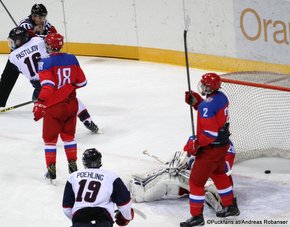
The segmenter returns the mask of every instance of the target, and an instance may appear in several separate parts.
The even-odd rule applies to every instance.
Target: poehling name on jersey
[[[92,172],[78,172],[77,174],[77,178],[93,178],[98,180],[101,181],[103,180],[104,176],[103,174],[100,174]]]

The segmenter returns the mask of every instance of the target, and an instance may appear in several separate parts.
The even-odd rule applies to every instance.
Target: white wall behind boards
[[[279,63],[289,65],[290,63],[290,48],[289,44],[290,40],[290,1],[257,0],[255,1],[244,1],[234,0],[234,13],[235,17],[234,26],[236,37],[236,57],[240,58]]]
[[[136,0],[137,27],[139,42],[139,46],[144,47],[167,49],[180,51],[183,47],[183,36],[184,24],[183,1],[181,0]]]
[[[153,48],[180,51],[184,51],[183,41],[184,19],[185,15],[189,15],[191,20],[188,36],[188,46],[190,52],[195,53],[278,64],[289,65],[290,21],[290,2],[285,0],[254,0],[250,1],[238,0],[131,0],[43,0],[42,2],[48,9],[48,20],[55,25],[59,32],[65,35],[68,42],[81,43],[109,44],[127,46]],[[17,22],[29,14],[31,7],[36,1],[24,0],[20,2],[16,0],[2,0]],[[1,24],[0,41],[6,40],[7,34],[14,25],[2,6],[0,4],[0,18]]]
[[[211,55],[214,53],[220,56],[235,56],[236,52],[235,47],[235,32],[233,24],[234,23],[233,6],[233,1],[227,0],[218,1],[214,0],[186,0],[186,5],[187,12],[191,19],[189,35],[189,44],[191,52],[207,54]]]
[[[136,23],[136,19],[134,11],[134,0],[87,0],[83,1],[75,0],[64,1],[67,29],[68,42],[96,43],[101,44],[111,44],[124,45],[137,46],[136,29],[135,27]]]

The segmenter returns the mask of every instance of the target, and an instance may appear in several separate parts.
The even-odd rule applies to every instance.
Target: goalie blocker
[[[150,202],[158,200],[169,199],[176,199],[189,195],[189,182],[190,170],[194,162],[194,156],[188,157],[187,156],[186,152],[180,151],[176,151],[171,161],[167,164],[163,165],[156,169],[147,172],[143,174],[136,174],[132,175],[132,178],[129,183],[129,189],[131,193],[132,199],[137,203],[146,202]],[[205,186],[205,201],[207,205],[215,210],[216,212],[222,210],[221,200],[218,191],[212,181],[209,179]],[[227,153],[225,163],[229,176],[231,173],[231,169],[234,162],[235,154],[235,149],[232,143]]]

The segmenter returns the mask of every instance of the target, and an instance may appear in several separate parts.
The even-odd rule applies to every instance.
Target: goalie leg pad
[[[221,203],[221,199],[218,193],[217,189],[213,183],[209,181],[210,183],[206,182],[209,184],[205,186],[205,202],[207,205],[215,210],[215,212],[221,211],[223,207],[222,207]]]
[[[131,193],[133,200],[138,203],[143,202],[150,202],[158,200],[167,199],[175,199],[180,197],[179,194],[180,183],[177,177],[172,177],[166,170],[162,173],[157,175],[152,175],[146,179],[135,176],[129,183],[129,189]]]

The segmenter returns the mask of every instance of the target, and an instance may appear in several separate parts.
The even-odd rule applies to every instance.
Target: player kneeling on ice
[[[167,199],[176,199],[189,195],[189,182],[190,170],[194,163],[195,156],[188,157],[186,153],[182,151],[177,151],[174,155],[172,160],[156,169],[155,169],[144,174],[134,174],[132,179],[129,184],[133,200],[138,203],[143,202],[150,202],[158,200]],[[208,206],[212,208],[217,212],[222,210],[221,198],[212,180],[210,178],[205,185],[205,202]],[[227,170],[227,174],[230,175],[232,167],[234,162],[235,154],[235,150],[232,142],[225,158],[225,166]]]
[[[102,165],[102,154],[94,148],[85,150],[82,157],[83,164],[86,169],[77,171],[71,174],[65,186],[63,198],[63,209],[66,216],[71,219],[73,224],[72,227],[112,227],[114,222],[113,219],[115,213],[115,222],[120,226],[124,226],[134,219],[134,212],[131,206],[131,200],[130,193],[120,178],[114,173],[108,170],[100,169]],[[118,212],[113,211],[115,204],[118,206]]]

